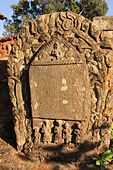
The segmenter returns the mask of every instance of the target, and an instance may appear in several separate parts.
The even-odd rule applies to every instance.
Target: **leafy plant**
[[[105,151],[102,155],[101,155],[97,157],[95,157],[92,159],[96,161],[96,165],[99,166],[100,166],[100,170],[104,170],[104,163],[107,162],[111,162],[113,159],[113,152],[110,150]]]

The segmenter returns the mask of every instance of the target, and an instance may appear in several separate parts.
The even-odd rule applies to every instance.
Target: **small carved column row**
[[[37,120],[39,119],[35,120],[36,124],[37,124],[34,129],[35,142],[38,143],[46,143],[65,144],[72,144],[70,143],[76,144],[80,142],[80,129],[81,123],[77,121],[75,122],[65,121],[65,122],[61,120],[43,120],[38,123],[39,121]]]

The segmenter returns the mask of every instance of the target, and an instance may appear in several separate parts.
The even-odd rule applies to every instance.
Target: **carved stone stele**
[[[109,147],[110,139],[110,128],[112,120],[112,100],[113,92],[112,79],[113,64],[112,59],[113,55],[111,49],[105,50],[101,44],[101,30],[99,30],[98,26],[93,23],[82,16],[69,12],[61,12],[59,13],[55,13],[43,15],[37,19],[32,21],[24,28],[20,34],[18,34],[16,43],[12,47],[12,56],[8,63],[9,69],[8,67],[9,76],[8,80],[12,104],[13,108],[12,109],[15,125],[14,124],[18,149],[22,151],[23,147],[25,152],[30,152],[34,142],[34,119],[47,122],[48,121],[70,121],[70,126],[74,136],[75,133],[76,143],[78,144],[86,142],[95,142],[99,144],[100,149]],[[107,125],[105,132],[102,127],[105,121]],[[41,132],[42,136],[42,141],[47,141],[44,137],[44,133]],[[49,136],[54,136],[54,141],[58,141],[56,139],[55,132]],[[55,125],[53,132],[58,131],[58,126]],[[77,129],[73,130],[75,124],[77,124]],[[62,133],[62,123],[59,128]],[[43,129],[47,131],[46,126],[43,125]],[[65,141],[67,144],[67,140],[65,136]],[[48,135],[51,131],[49,129]],[[65,134],[67,133],[65,129]],[[51,127],[52,129],[52,122]]]

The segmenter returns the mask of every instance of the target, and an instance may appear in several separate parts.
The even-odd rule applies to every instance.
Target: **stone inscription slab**
[[[86,69],[84,64],[74,64],[72,65],[59,65],[39,66],[31,66],[29,71],[30,85],[31,100],[32,114],[33,117],[41,118],[60,119],[79,120],[83,120],[85,116],[86,104],[88,105],[88,101],[87,90],[87,86],[89,83],[87,78],[87,74],[85,70]]]

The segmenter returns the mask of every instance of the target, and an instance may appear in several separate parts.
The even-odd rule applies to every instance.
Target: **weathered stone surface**
[[[99,25],[98,26],[101,31],[101,37],[100,35],[101,39],[101,47],[107,49],[112,49],[113,47],[112,43],[113,45],[113,17],[111,16],[103,16],[101,17],[95,17],[93,18],[93,22],[95,25]]]
[[[77,64],[73,65],[66,65],[39,66],[35,67],[31,66],[30,69],[29,78],[30,76],[31,101],[33,117],[38,117],[42,118],[55,119],[55,118],[59,119],[84,120],[85,116],[88,112],[88,107],[90,108],[89,104],[90,102],[90,96],[88,90],[90,88],[89,81],[87,77],[87,72],[85,66],[82,64]]]
[[[15,40],[15,37],[7,36],[9,37],[0,38],[0,60],[7,60],[10,56],[11,49],[11,45],[14,44]]]
[[[32,65],[29,70],[30,87],[31,97],[31,101],[33,117],[38,117],[42,118],[55,119],[57,116],[57,119],[81,120],[85,119],[85,114],[89,112],[90,106],[90,95],[89,88],[90,88],[88,76],[88,72],[85,64],[85,60],[83,59],[82,55],[74,51],[73,47],[69,43],[67,47],[64,43],[57,40],[55,42],[54,39],[52,43],[52,41],[42,49],[40,51],[35,57],[34,62],[33,60]],[[78,100],[75,99],[77,98]]]
[[[68,12],[63,12],[59,13],[55,13],[44,15],[33,21],[27,26],[22,31],[18,36],[16,41],[12,48],[11,54],[12,56],[8,63],[8,69],[9,77],[8,81],[13,109],[12,109],[15,122],[15,130],[18,150],[24,149],[25,153],[29,153],[35,144],[42,149],[38,152],[44,157],[48,156],[48,151],[42,151],[44,146],[48,147],[48,146],[52,147],[52,145],[63,144],[63,146],[68,143],[73,148],[78,148],[78,146],[86,143],[93,144],[97,147],[98,145],[98,152],[106,148],[109,148],[110,140],[110,128],[112,120],[112,112],[113,108],[112,101],[113,88],[112,73],[113,68],[112,55],[112,42],[102,27],[100,28],[98,23],[89,21],[82,16]],[[77,112],[75,117],[75,115],[73,111]],[[110,32],[111,38],[113,34]],[[112,31],[112,28],[107,30]]]
[[[111,16],[103,16],[101,17],[94,17],[93,19],[93,23],[94,23],[99,26],[101,30],[109,31],[113,31],[113,17]]]

